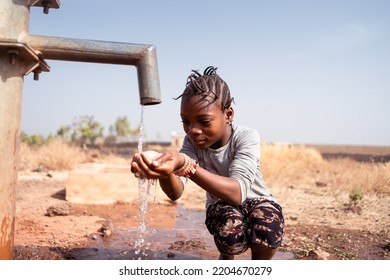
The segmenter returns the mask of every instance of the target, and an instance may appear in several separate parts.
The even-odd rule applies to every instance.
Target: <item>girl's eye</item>
[[[182,120],[183,125],[189,125],[189,121],[185,120]]]
[[[210,120],[202,120],[201,123],[202,125],[206,125],[205,126],[210,124]]]

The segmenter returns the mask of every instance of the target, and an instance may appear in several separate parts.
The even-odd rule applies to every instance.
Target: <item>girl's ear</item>
[[[229,124],[230,123],[234,120],[234,109],[231,107],[229,107],[229,108],[225,110],[225,114],[226,120]]]

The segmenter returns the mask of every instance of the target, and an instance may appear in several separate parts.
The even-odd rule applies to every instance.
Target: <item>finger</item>
[[[152,162],[144,153],[140,153],[140,156],[142,160],[147,166],[151,165],[151,161]]]
[[[157,170],[154,170],[154,169],[151,162],[146,158],[144,154],[141,153],[139,156],[140,157],[136,157],[138,170],[141,175],[142,176],[148,179],[158,179],[162,176],[161,175]]]
[[[148,167],[150,164],[149,165],[147,161],[146,163],[147,158],[146,158],[141,154],[143,153],[139,154],[138,153],[133,156],[134,169],[135,168],[137,168],[139,172],[140,171],[144,171],[150,168]]]
[[[139,167],[138,168],[138,164],[136,162],[132,162],[131,165],[131,171],[137,179],[138,178],[144,177],[144,176]]]
[[[172,162],[172,158],[171,154],[167,153],[162,153],[162,154],[151,162],[151,165],[155,168],[161,169],[160,168],[164,169]]]
[[[132,162],[130,165],[131,172],[134,173],[138,172],[139,170],[138,164],[136,162]]]

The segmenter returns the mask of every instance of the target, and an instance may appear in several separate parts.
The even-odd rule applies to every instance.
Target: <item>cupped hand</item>
[[[137,178],[156,179],[162,179],[168,177],[172,172],[180,167],[184,164],[184,157],[177,152],[167,151],[169,152],[164,152],[153,158],[148,157],[148,153],[146,152],[136,153],[133,157],[131,164],[131,172],[134,173]]]

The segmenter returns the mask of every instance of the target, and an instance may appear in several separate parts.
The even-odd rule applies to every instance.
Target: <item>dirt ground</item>
[[[128,259],[216,259],[218,254],[212,239],[204,225],[204,193],[199,187],[192,185],[187,186],[183,197],[174,204],[160,196],[151,198],[146,216],[146,232],[139,231],[142,220],[139,202],[104,205],[81,205],[68,203],[65,199],[67,172],[20,172],[16,198],[16,216],[14,258],[18,260],[87,259],[119,260]],[[283,206],[286,222],[286,231],[284,242],[274,259],[390,260],[390,196],[366,195],[360,205],[350,205],[347,192],[329,192],[326,185],[318,184],[314,186],[271,186],[270,188]],[[237,259],[250,259],[249,251]],[[137,182],[134,178],[131,184],[137,189]],[[158,192],[156,185],[151,188]]]

